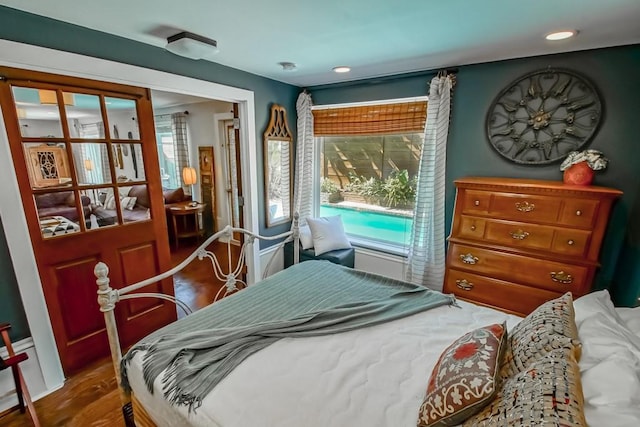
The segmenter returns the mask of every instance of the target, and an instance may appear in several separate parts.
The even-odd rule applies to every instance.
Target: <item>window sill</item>
[[[390,243],[385,243],[357,236],[351,235],[347,233],[347,235],[352,245],[356,248],[361,248],[404,258],[408,257],[409,248],[406,246],[395,245]]]

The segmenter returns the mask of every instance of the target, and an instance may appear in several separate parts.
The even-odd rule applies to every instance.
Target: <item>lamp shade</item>
[[[182,32],[167,38],[167,44],[165,48],[172,53],[192,59],[200,59],[207,56],[212,55],[218,52],[217,44],[216,40],[211,39],[189,32]]]
[[[187,185],[194,185],[197,181],[197,177],[195,168],[191,167],[184,167],[182,171],[182,175],[184,184]]]
[[[85,170],[90,171],[92,171],[94,168],[93,161],[90,159],[85,159],[84,162],[84,166]]]

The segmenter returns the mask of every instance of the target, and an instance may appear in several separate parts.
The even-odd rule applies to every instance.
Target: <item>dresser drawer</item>
[[[447,278],[445,282],[443,292],[454,294],[462,299],[468,300],[495,307],[499,307],[524,316],[528,314],[544,302],[559,297],[561,293],[521,285],[453,269],[448,269]]]
[[[591,232],[584,230],[512,222],[487,220],[481,227],[484,231],[483,240],[493,242],[502,246],[549,251],[557,254],[582,258],[587,253],[590,241]],[[476,225],[476,229],[479,229],[478,224],[469,222]]]
[[[488,220],[485,229],[484,239],[504,246],[519,248],[536,249],[540,249],[547,250],[551,249],[555,230],[554,227],[516,222],[498,221]]]
[[[563,208],[558,221],[559,224],[563,224],[571,227],[586,228],[590,228],[593,226],[598,210],[600,203],[598,200],[586,199],[567,199],[564,203]]]
[[[480,218],[469,216],[461,216],[459,228],[456,233],[457,236],[470,239],[478,240],[482,240],[484,236],[486,220],[482,218]]]
[[[465,190],[461,198],[463,206],[462,208],[462,212],[468,214],[482,214],[486,215],[489,210],[489,206],[491,199],[492,193],[487,191]]]
[[[564,229],[556,228],[551,249],[554,253],[582,258],[586,256],[589,247],[592,231],[572,229]]]
[[[493,195],[489,211],[491,217],[503,219],[508,219],[525,222],[544,222],[553,224],[557,222],[562,204],[562,199],[558,198],[533,195],[502,193],[497,193]]]
[[[589,268],[582,266],[546,260],[481,248],[452,243],[449,250],[448,267],[454,268],[497,278],[502,280],[524,284],[533,287],[561,293],[571,291],[578,296],[588,291],[586,282],[589,275]]]

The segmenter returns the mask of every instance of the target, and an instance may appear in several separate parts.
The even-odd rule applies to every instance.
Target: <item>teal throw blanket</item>
[[[229,373],[247,357],[284,337],[309,337],[343,332],[374,325],[408,316],[437,306],[454,303],[453,298],[420,286],[336,265],[326,261],[307,261],[291,267],[155,332],[133,347],[124,357],[122,363],[123,386],[128,388],[127,365],[137,351],[146,350],[143,360],[143,374],[146,385],[152,394],[154,380],[166,370],[162,378],[165,397],[173,404],[188,405],[190,410],[197,409],[206,395]]]

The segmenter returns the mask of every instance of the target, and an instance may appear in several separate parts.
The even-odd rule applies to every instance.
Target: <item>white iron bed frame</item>
[[[200,261],[207,257],[210,261],[217,280],[224,282],[224,286],[218,291],[212,303],[248,286],[240,277],[246,264],[245,252],[256,240],[279,241],[262,274],[262,279],[267,277],[274,260],[279,251],[287,243],[293,241],[294,248],[298,247],[299,241],[298,213],[293,216],[292,227],[290,231],[273,236],[263,236],[242,228],[236,228],[228,226],[206,239],[195,251],[179,264],[168,271],[119,289],[110,288],[109,269],[104,262],[98,262],[94,269],[98,289],[97,293],[100,310],[104,315],[111,356],[125,420],[128,426],[133,426],[133,414],[131,406],[131,394],[123,389],[121,382],[120,364],[122,357],[122,352],[114,312],[116,303],[123,300],[139,298],[158,298],[172,302],[188,315],[193,312],[188,305],[174,296],[160,293],[148,292],[134,292],[144,287],[170,277],[183,269],[197,257]],[[206,249],[213,241],[226,239],[227,251],[227,270],[224,271],[214,253]],[[231,248],[234,233],[242,233],[244,237],[244,242],[241,248],[238,261],[234,267],[231,255]],[[293,250],[293,263],[297,264],[299,260],[299,251]]]

